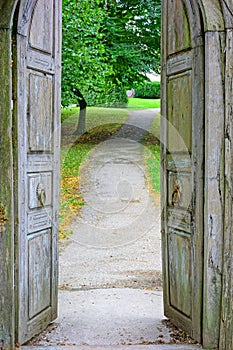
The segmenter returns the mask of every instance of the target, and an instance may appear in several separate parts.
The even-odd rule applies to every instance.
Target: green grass
[[[99,108],[89,107],[87,110],[87,132],[83,135],[75,139],[74,133],[77,127],[79,112],[79,108],[62,109],[62,125],[61,170],[61,191],[60,214],[60,238],[68,238],[72,233],[69,227],[71,221],[85,203],[80,191],[79,182],[79,172],[80,168],[89,155],[91,151],[96,145],[105,140],[115,133],[128,118],[128,113],[123,110],[114,110],[103,108]]]
[[[148,185],[153,194],[159,194],[160,192],[160,118],[155,118],[149,133],[146,136],[143,143],[145,147],[145,156],[147,172],[147,179]]]
[[[127,108],[131,110],[149,109],[150,108],[160,108],[160,99],[147,99],[133,98],[129,98]]]
[[[123,122],[126,120],[128,115],[127,112],[121,109],[106,108],[96,107],[87,107],[87,130],[98,126],[103,125],[108,123]],[[75,107],[71,108],[66,108],[62,109],[61,117],[62,123],[66,120],[66,122],[68,122],[72,124],[77,123],[78,118],[79,114],[79,109],[78,107]]]
[[[153,145],[152,145],[146,149],[146,163],[148,174],[148,180],[149,188],[156,194],[160,193],[160,146],[159,144],[155,144]]]

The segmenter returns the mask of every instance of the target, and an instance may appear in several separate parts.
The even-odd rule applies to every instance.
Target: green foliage
[[[128,102],[128,97],[127,99],[125,88],[121,86],[114,86],[112,83],[112,89],[110,89],[109,85],[106,90],[98,92],[94,91],[94,90],[90,92],[89,93],[86,98],[87,98],[87,102],[89,106],[100,106],[107,107],[122,108],[126,107],[126,106]]]
[[[107,68],[106,64],[104,63],[103,56],[105,49],[103,42],[102,43],[103,37],[102,28],[104,24],[104,15],[103,8],[100,6],[103,0],[88,1],[90,0],[82,0],[78,1],[74,0],[63,0],[63,37],[62,60],[62,105],[66,106],[72,103],[77,103],[77,98],[74,93],[74,91],[77,87],[81,92],[85,86],[90,90],[95,88],[102,89]]]
[[[140,86],[135,88],[135,97],[140,98],[146,98],[151,99],[149,98],[155,99],[159,99],[160,97],[160,82],[145,82],[144,84]]]
[[[112,0],[107,1],[107,11],[105,31],[106,37],[106,53],[111,66],[110,79],[117,84],[120,83],[125,86],[132,87],[137,81],[145,81],[145,74],[153,70],[159,71],[160,61],[159,49],[160,47],[160,14],[161,1],[155,0],[122,0],[118,1]]]
[[[142,82],[145,78],[145,74],[152,70],[158,71],[160,62],[160,16],[161,0],[122,0],[118,1],[114,0],[63,0],[63,54],[62,63],[63,67],[62,86],[62,105],[66,106],[72,103],[77,103],[77,98],[74,93],[75,89],[79,89],[89,104],[114,105],[125,103],[126,101],[123,91],[132,87],[137,82]]]

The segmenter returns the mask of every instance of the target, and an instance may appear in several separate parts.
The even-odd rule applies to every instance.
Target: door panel
[[[170,0],[168,5],[169,7],[168,11],[167,34],[168,43],[167,50],[169,55],[190,48],[192,39],[191,36],[190,19],[188,16],[188,9],[186,5],[188,1],[179,0],[181,1],[174,0]]]
[[[165,0],[163,4],[163,38],[162,47],[163,57],[162,61],[163,65],[162,79],[163,85],[162,108],[162,147],[162,204],[163,208],[162,217],[162,237],[165,315],[171,319],[176,325],[186,331],[197,340],[201,342],[202,304],[203,245],[203,174],[204,156],[203,152],[204,132],[204,108],[203,104],[204,88],[204,72],[203,65],[204,53],[201,26],[198,19],[200,13],[196,2],[191,0]]]
[[[32,15],[31,26],[29,36],[29,42],[31,47],[39,50],[52,55],[54,45],[53,38],[54,28],[56,31],[56,27],[54,27],[54,0],[39,0],[35,5]],[[40,33],[38,36],[38,29],[40,29]]]
[[[26,0],[20,2],[17,26],[16,45],[14,57],[17,62],[14,73],[16,77],[14,89],[18,102],[14,112],[17,125],[17,141],[15,145],[16,191],[16,206],[17,210],[16,233],[16,269],[18,306],[16,312],[16,324],[17,332],[16,337],[19,343],[23,343],[42,330],[57,317],[57,295],[58,259],[57,249],[58,229],[59,194],[60,122],[60,99],[61,21],[61,0]]]
[[[191,302],[192,283],[191,258],[190,260],[191,245],[190,234],[184,232],[184,230],[175,230],[169,227],[168,236],[168,242],[169,246],[168,250],[170,259],[169,260],[169,271],[170,293],[170,303],[172,307],[181,312],[185,315],[190,318],[191,316],[192,303]]]
[[[169,151],[174,153],[183,152],[191,152],[192,142],[192,107],[190,98],[192,89],[192,77],[190,69],[184,73],[180,74],[175,74],[175,72],[169,77],[168,84],[168,119],[169,123],[168,126],[168,147]],[[178,139],[177,135],[173,133],[174,127],[178,133],[179,137]]]
[[[47,74],[31,72],[29,75],[29,92],[28,115],[28,129],[27,131],[29,140],[28,141],[29,152],[44,152],[46,151],[51,152],[52,142],[52,117],[53,95],[53,78],[51,75]]]
[[[50,307],[51,303],[51,269],[52,265],[51,256],[50,252],[52,247],[51,243],[52,239],[51,234],[51,229],[45,231],[34,234],[30,234],[28,240],[28,267],[29,275],[28,273],[29,289],[29,319],[33,319],[37,315],[41,313],[41,311],[45,310]]]

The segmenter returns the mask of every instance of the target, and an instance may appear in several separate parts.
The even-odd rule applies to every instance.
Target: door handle
[[[172,204],[173,206],[177,205],[179,206],[181,202],[181,191],[180,186],[181,185],[177,184],[174,186],[174,190],[172,194]]]
[[[42,207],[44,207],[46,200],[46,193],[44,185],[41,183],[40,182],[37,186],[36,191],[37,198],[40,203]]]

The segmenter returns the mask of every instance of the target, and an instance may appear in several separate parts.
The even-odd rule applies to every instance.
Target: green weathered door
[[[164,290],[164,301],[165,315],[171,319],[175,324],[186,331],[197,340],[201,342],[202,298],[203,246],[203,170],[204,160],[203,149],[204,133],[203,116],[204,104],[203,100],[204,92],[204,70],[203,65],[204,57],[203,36],[199,9],[196,0],[163,0],[162,74],[163,89],[162,104],[162,135],[161,139],[162,145],[162,235]]]
[[[15,140],[14,156],[15,170],[15,238],[16,244],[15,249],[16,305],[16,339],[19,343],[23,343],[42,330],[57,316],[57,283],[58,271],[57,248],[59,198],[60,116],[60,79],[61,27],[61,0],[21,0],[19,4],[14,28],[13,65],[14,70],[13,99],[14,123],[13,128]]]

